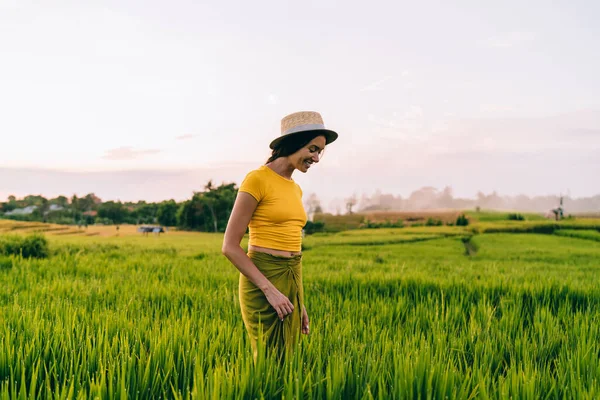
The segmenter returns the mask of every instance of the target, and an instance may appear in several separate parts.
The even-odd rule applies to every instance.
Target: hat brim
[[[338,137],[338,133],[334,131],[326,129],[316,129],[314,130],[309,130],[296,132],[281,136],[275,139],[270,143],[269,148],[273,149],[282,141],[290,137],[294,136],[299,136],[304,135],[309,133],[313,133],[317,132],[325,136],[326,140],[326,145],[327,145],[335,141]]]

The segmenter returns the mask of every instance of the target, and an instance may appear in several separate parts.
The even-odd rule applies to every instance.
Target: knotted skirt
[[[301,331],[302,308],[304,304],[304,295],[302,279],[302,254],[291,257],[284,257],[250,250],[247,254],[264,276],[283,294],[290,300],[294,307],[293,312],[284,317],[284,321],[280,320],[275,309],[271,306],[263,292],[244,275],[240,272],[239,281],[239,299],[242,317],[253,351],[254,360],[256,361],[258,350],[258,341],[262,339],[267,353],[274,351],[277,355],[290,354],[299,339]]]

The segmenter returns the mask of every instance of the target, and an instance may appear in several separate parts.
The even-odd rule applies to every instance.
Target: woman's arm
[[[222,253],[231,261],[233,265],[253,283],[262,290],[270,304],[272,305],[281,320],[287,315],[292,313],[294,307],[290,300],[277,289],[260,271],[254,264],[241,247],[240,244],[253,214],[258,204],[257,200],[251,195],[245,192],[238,192],[238,193],[225,233],[222,249]]]

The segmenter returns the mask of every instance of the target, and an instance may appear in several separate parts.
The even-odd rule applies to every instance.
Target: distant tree
[[[522,214],[518,213],[509,213],[507,217],[508,220],[523,221],[525,220],[525,218]]]
[[[178,207],[177,203],[173,200],[168,200],[170,201],[165,201],[159,204],[157,211],[157,219],[160,224],[164,226],[177,226],[177,215]]]
[[[48,203],[47,199],[40,195],[27,195],[23,200],[24,205],[27,206],[35,206],[40,207]]]
[[[436,202],[438,197],[438,191],[435,187],[427,186],[412,192],[408,199],[407,198],[408,207],[412,209],[422,209],[435,207]]]
[[[469,221],[467,217],[463,214],[462,214],[458,216],[456,222],[455,221],[456,226],[467,226],[469,225]]]
[[[99,217],[111,220],[115,224],[120,224],[124,222],[127,216],[128,211],[121,202],[108,201],[104,203],[99,207],[98,212]]]
[[[224,231],[233,207],[237,193],[237,189],[235,183],[227,184],[223,184],[215,188],[211,181],[209,181],[205,188],[202,198],[206,207],[210,213],[210,220],[212,221],[214,232]]]
[[[227,184],[223,184],[216,188],[210,180],[205,187],[203,192],[195,192],[191,200],[182,203],[177,212],[177,226],[184,229],[207,231],[224,231],[233,207],[237,193],[237,189],[235,183]]]
[[[217,219],[218,196],[213,185],[212,180],[208,180],[210,181],[205,186],[205,191],[202,195],[202,200],[206,208],[210,213],[210,220],[212,221],[214,232],[218,232],[218,217]]]
[[[72,211],[73,222],[75,225],[79,221],[81,216],[81,212],[79,202],[79,198],[74,194],[71,198],[70,202]]]
[[[15,196],[12,196],[12,195],[8,197],[8,202],[4,203],[2,203],[2,211],[4,212],[8,212],[18,208],[17,200],[16,200]]]
[[[437,203],[438,207],[445,208],[451,208],[454,206],[453,201],[453,191],[451,187],[450,186],[446,186],[440,194],[437,200]]]
[[[363,192],[360,200],[358,203],[358,209],[360,210],[371,209],[369,208],[373,205],[371,199],[367,194]]]
[[[68,204],[69,201],[67,197],[61,195],[57,197],[48,201],[51,204],[57,205],[61,207],[65,208],[69,205]]]
[[[502,197],[501,198],[495,190],[489,195],[485,195],[484,193],[480,192],[477,193],[477,203],[480,207],[489,209],[490,208],[495,208],[497,209],[505,207],[504,200]]]
[[[322,213],[322,209],[321,204],[319,199],[315,193],[311,193],[305,203],[305,209],[308,216],[308,219],[312,221],[315,213]]]
[[[352,214],[352,209],[357,203],[357,199],[356,194],[353,194],[353,195],[346,199],[346,209],[348,214]]]
[[[306,225],[304,226],[304,230],[306,234],[312,234],[318,232],[322,232],[324,231],[325,223],[322,221],[317,221],[315,222],[311,221],[307,221]]]
[[[159,208],[159,204],[153,203],[147,203],[144,201],[140,201],[134,205],[127,205],[133,209],[131,216],[134,223],[155,223],[157,220],[157,216]]]
[[[71,206],[73,210],[75,210],[79,211],[79,198],[74,194],[70,200]]]
[[[79,210],[82,211],[90,211],[96,209],[101,202],[101,200],[93,193],[89,193],[84,197],[79,199]]]
[[[195,192],[191,199],[186,201],[181,204],[177,212],[176,218],[177,220],[177,226],[182,229],[193,230],[206,230],[206,214],[205,205],[201,198],[201,193]]]
[[[41,197],[40,202],[37,209],[33,212],[35,213],[39,212],[40,215],[43,222],[47,222],[47,216],[49,208],[50,205],[48,200],[45,198]]]

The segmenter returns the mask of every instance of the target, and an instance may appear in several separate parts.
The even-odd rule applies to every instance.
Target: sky
[[[269,154],[268,143],[280,134],[280,120],[289,113],[306,110],[321,112],[327,128],[337,131],[340,138],[328,147],[321,162],[306,174],[296,171],[293,177],[307,194],[314,192],[324,199],[380,191],[405,196],[422,186],[452,187],[456,196],[473,197],[479,191],[505,194],[548,195],[568,192],[575,197],[600,194],[600,54],[598,50],[600,3],[593,1],[546,2],[414,1],[256,1],[54,1],[0,0],[0,197],[38,193],[50,196],[95,193],[104,199],[157,201],[170,198],[183,200],[204,186],[207,180],[241,182],[246,173],[264,163]]]

